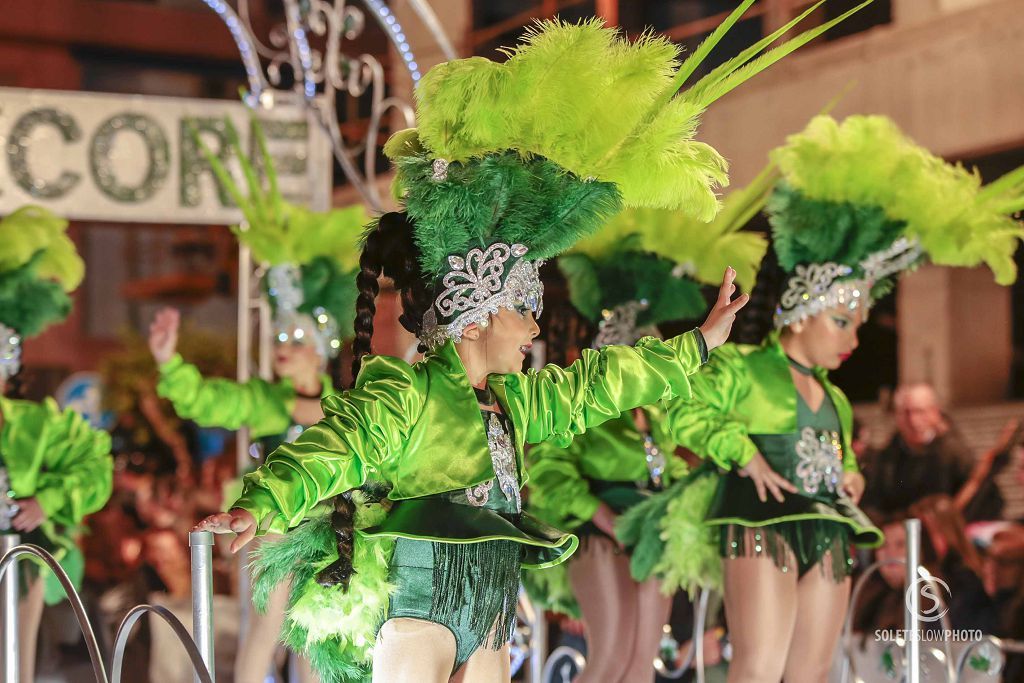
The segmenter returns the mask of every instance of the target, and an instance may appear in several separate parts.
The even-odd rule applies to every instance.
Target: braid
[[[363,358],[370,353],[376,310],[375,301],[380,289],[378,280],[382,275],[391,278],[401,294],[403,312],[399,320],[406,329],[419,336],[422,326],[422,317],[430,298],[430,289],[420,271],[418,260],[419,251],[414,242],[412,226],[405,214],[393,212],[383,215],[367,232],[359,263],[360,269],[356,281],[359,292],[356,302],[356,314],[353,325],[355,334],[353,344],[352,379],[353,385],[359,374]],[[356,505],[351,491],[335,497],[331,522],[336,538],[339,558],[318,573],[316,580],[322,586],[342,585],[346,591],[353,572],[354,532]]]
[[[376,309],[374,301],[379,291],[378,278],[382,275],[391,279],[401,295],[403,313],[399,318],[400,325],[415,335],[421,336],[423,315],[430,305],[431,287],[419,268],[419,250],[413,238],[413,225],[404,213],[392,212],[383,215],[367,234],[360,262],[360,272],[357,278],[357,283],[360,293],[356,303],[357,313],[354,325],[356,336],[353,346],[353,379],[357,377],[363,357],[370,353],[373,330],[373,319]]]
[[[356,506],[350,491],[340,494],[334,498],[334,510],[331,516],[331,524],[336,536],[338,555],[337,559],[318,573],[316,579],[318,584],[325,587],[340,585],[346,590],[354,570],[352,561],[354,548],[354,523]]]
[[[356,301],[356,315],[354,321],[355,337],[353,343],[352,378],[353,384],[358,376],[363,357],[370,354],[376,309],[375,300],[379,292],[379,278],[382,271],[378,240],[376,238],[378,232],[374,231],[368,237],[360,258],[360,269],[356,281],[359,292]]]

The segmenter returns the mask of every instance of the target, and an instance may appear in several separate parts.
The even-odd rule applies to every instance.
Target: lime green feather
[[[561,614],[577,619],[581,617],[580,608],[569,579],[568,570],[569,562],[563,562],[557,565],[541,570],[522,570],[522,584],[530,598],[537,602],[544,610]]]
[[[541,156],[582,178],[595,178],[618,185],[627,206],[653,206],[685,210],[704,221],[713,217],[718,207],[715,189],[727,183],[726,162],[712,147],[694,140],[702,113],[717,99],[849,16],[856,9],[800,35],[765,53],[773,42],[796,26],[810,10],[710,73],[687,90],[679,90],[754,1],[745,0],[688,59],[680,64],[678,47],[664,38],[647,32],[630,42],[595,18],[575,25],[557,20],[538,23],[527,32],[521,45],[507,50],[508,60],[500,65],[479,57],[440,64],[425,75],[417,92],[419,138],[429,157],[462,162],[511,149],[524,157]]]
[[[56,281],[66,293],[78,288],[84,276],[84,264],[72,240],[66,234],[68,222],[42,207],[27,204],[0,220],[0,272],[19,268],[35,258],[35,274],[40,278]]]
[[[247,225],[232,228],[240,241],[250,247],[255,260],[273,265],[288,263],[302,265],[319,256],[335,259],[343,271],[354,271],[357,267],[364,227],[371,219],[363,206],[357,205],[325,212],[315,212],[287,201],[279,191],[271,155],[267,150],[262,129],[254,119],[253,128],[261,155],[261,164],[267,183],[265,188],[253,161],[243,152],[237,131],[230,119],[225,119],[228,143],[242,170],[247,192],[243,192],[220,159],[196,136],[201,149],[219,182],[239,206],[245,216]]]
[[[721,562],[718,554],[716,529],[705,525],[704,521],[717,485],[718,478],[714,466],[703,465],[663,491],[630,508],[616,520],[615,531],[617,537],[631,552],[631,573],[635,581],[643,582],[655,575],[661,579],[663,592],[670,595],[684,588],[694,597],[698,588],[721,589]]]
[[[1024,234],[1024,230],[1012,214],[1024,205],[1024,174],[1019,168],[984,188],[978,174],[938,158],[906,137],[889,118],[878,116],[853,116],[840,123],[827,116],[818,116],[800,134],[789,137],[786,145],[772,152],[786,182],[780,202],[772,209],[774,234],[786,240],[800,230],[838,233],[830,237],[789,240],[803,243],[809,254],[791,257],[820,262],[847,258],[847,252],[863,251],[851,241],[869,239],[857,234],[856,224],[869,225],[873,235],[895,231],[894,223],[902,227],[902,233],[919,241],[931,262],[951,266],[989,265],[1000,284],[1009,284],[1017,278],[1012,255]],[[812,220],[815,212],[821,212],[822,220]]]
[[[394,546],[393,539],[356,534],[353,558],[354,573],[347,590],[339,586],[325,588],[316,582],[316,573],[337,559],[336,538],[327,515],[308,520],[288,533],[282,540],[263,544],[255,554],[253,562],[253,601],[258,610],[265,610],[271,593],[282,581],[290,580],[292,587],[281,640],[290,648],[307,655],[324,683],[345,683],[369,680],[369,669],[377,631],[385,618],[392,586],[388,581],[389,566]],[[356,529],[364,529],[379,523],[387,512],[382,504],[368,504],[357,490],[353,495],[357,500]]]
[[[703,588],[721,592],[722,586],[722,564],[718,549],[718,529],[704,524],[719,479],[713,467],[704,466],[694,471],[667,506],[665,514],[657,523],[664,546],[663,554],[653,569],[653,573],[661,578],[663,593],[670,595],[682,589],[695,598],[698,589]]]
[[[603,310],[630,301],[647,300],[649,305],[638,317],[638,324],[643,325],[699,317],[707,307],[700,291],[700,286],[718,286],[727,266],[736,268],[738,284],[747,291],[751,290],[761,261],[767,249],[767,241],[762,234],[741,230],[763,207],[778,176],[777,170],[770,166],[763,171],[746,187],[730,194],[723,203],[723,210],[709,223],[704,223],[681,211],[646,208],[626,209],[615,216],[599,231],[581,240],[558,259],[559,267],[566,279],[571,303],[586,318],[598,321]]]
[[[51,324],[65,319],[72,308],[69,293],[80,284],[84,276],[84,264],[73,242],[66,234],[68,223],[42,207],[29,205],[18,209],[0,221],[0,323],[12,328],[24,337],[34,336]]]

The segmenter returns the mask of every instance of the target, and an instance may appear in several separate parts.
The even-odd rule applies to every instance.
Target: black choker
[[[790,366],[794,369],[799,373],[808,376],[814,376],[814,370],[800,363],[788,355],[786,356]]]
[[[496,398],[489,386],[482,389],[475,387],[473,389],[476,395],[479,404],[485,406],[490,407],[496,404]]]
[[[300,398],[309,399],[321,400],[323,397],[323,388],[322,383],[320,389],[315,393],[311,394],[307,394],[296,390],[296,396]]]

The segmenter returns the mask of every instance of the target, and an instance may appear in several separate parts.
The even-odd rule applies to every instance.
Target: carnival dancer
[[[657,528],[667,547],[701,537],[692,523],[703,518],[723,560],[725,606],[734,653],[729,672],[730,682],[825,681],[846,612],[850,586],[851,545],[878,546],[883,535],[856,506],[865,488],[852,447],[852,412],[849,401],[827,378],[857,348],[857,332],[874,300],[891,289],[896,275],[925,261],[950,266],[989,265],[1001,285],[1016,279],[1013,255],[1024,232],[1012,215],[1024,207],[1024,167],[983,187],[978,175],[932,155],[902,134],[891,120],[878,116],[852,116],[841,123],[821,115],[771,155],[783,175],[768,205],[775,255],[786,274],[774,317],[775,329],[760,346],[726,344],[694,380],[694,399],[669,411],[674,438],[715,464],[665,496],[675,499]],[[675,576],[680,583],[705,581],[707,576]]]
[[[541,302],[539,261],[556,255],[601,225],[624,204],[685,208],[707,221],[719,207],[712,188],[726,179],[723,159],[712,148],[692,140],[700,115],[711,102],[836,23],[830,21],[759,57],[792,23],[676,94],[711,49],[752,3],[747,0],[685,62],[677,63],[678,47],[651,35],[630,44],[598,23],[540,23],[502,65],[475,57],[432,68],[418,88],[418,129],[395,134],[384,150],[397,166],[396,189],[406,210],[384,215],[368,234],[361,261],[355,342],[356,388],[323,401],[327,418],[275,452],[258,471],[248,476],[244,493],[230,512],[208,518],[197,528],[238,533],[236,549],[261,532],[294,528],[320,500],[362,488],[339,501],[329,523],[300,525],[279,548],[264,547],[261,568],[268,583],[289,578],[295,582],[287,638],[310,655],[326,680],[360,679],[371,656],[374,681],[445,680],[457,672],[464,681],[509,681],[508,638],[514,618],[520,566],[539,569],[563,561],[578,544],[574,536],[552,529],[521,510],[523,444],[553,440],[568,445],[572,437],[634,407],[689,393],[687,376],[698,369],[707,350],[723,342],[745,296],[732,301],[734,270],[727,271],[718,300],[703,327],[666,341],[643,339],[634,347],[609,347],[589,352],[568,368],[553,366],[526,374],[518,372],[536,334]],[[368,357],[378,279],[389,276],[403,296],[402,324],[420,338],[428,356],[415,366],[381,355]],[[323,545],[327,532],[338,538],[334,554],[312,563],[309,548]]]
[[[629,411],[585,433],[563,448],[545,441],[528,451],[529,510],[550,525],[578,534],[581,548],[568,562],[543,572],[524,572],[524,582],[543,607],[583,618],[587,645],[586,667],[577,681],[630,682],[653,679],[655,659],[671,607],[672,593],[664,594],[656,577],[639,583],[630,576],[630,560],[614,530],[616,517],[687,474],[688,470],[664,424],[664,405],[657,404]],[[760,174],[750,185],[727,196],[720,213],[710,224],[697,221],[679,211],[640,209],[623,211],[598,233],[583,240],[557,259],[574,311],[566,314],[581,317],[581,327],[596,332],[589,346],[631,345],[644,336],[660,336],[658,326],[667,322],[698,319],[708,309],[702,291],[729,264],[736,264],[737,283],[748,292],[768,244],[763,234],[739,231],[762,207],[776,180],[771,168]]]
[[[327,365],[351,337],[356,293],[355,281],[363,226],[371,219],[360,205],[323,213],[310,211],[285,200],[278,189],[274,168],[259,127],[254,125],[268,187],[262,187],[251,161],[241,152],[237,134],[228,122],[232,150],[243,168],[249,192],[244,196],[216,156],[207,157],[224,186],[243,210],[247,226],[233,228],[241,243],[248,245],[255,261],[268,267],[263,282],[272,313],[274,382],[257,377],[241,383],[222,378],[205,378],[176,352],[180,315],[175,309],[160,310],[150,328],[149,345],[160,372],[158,395],[170,400],[178,414],[203,426],[233,429],[248,427],[256,457],[269,453],[281,444],[293,441],[304,429],[325,417],[319,401],[336,392]],[[287,600],[286,585],[269,594],[259,594],[256,611],[250,614],[247,632],[236,655],[234,675],[239,683],[262,683],[269,672],[282,627]],[[301,658],[298,672],[302,681],[316,680],[307,660]]]
[[[19,399],[23,341],[38,334],[46,327],[67,317],[73,303],[67,294],[77,288],[84,276],[84,264],[67,233],[67,222],[39,206],[24,206],[0,221],[0,533],[19,533],[22,543],[33,543],[52,553],[78,588],[84,573],[84,559],[76,541],[85,516],[101,508],[111,496],[113,467],[109,434],[92,428],[83,417],[71,410],[61,410],[52,397],[40,403]],[[37,637],[44,604],[56,604],[64,598],[63,590],[50,571],[32,561],[20,563],[22,575],[19,605],[19,663],[21,683],[34,682]]]

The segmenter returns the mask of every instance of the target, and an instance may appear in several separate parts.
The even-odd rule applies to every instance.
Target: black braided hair
[[[413,224],[406,214],[401,212],[392,212],[383,215],[367,233],[360,261],[360,271],[357,277],[358,297],[356,303],[356,315],[354,323],[355,337],[353,344],[353,380],[358,376],[363,357],[370,353],[373,330],[373,320],[376,309],[375,300],[379,292],[378,278],[382,275],[391,279],[401,295],[402,311],[399,321],[403,328],[420,337],[422,330],[422,318],[430,304],[431,288],[427,279],[421,272],[418,261],[419,250],[413,239]]]
[[[333,502],[334,510],[331,516],[331,522],[336,538],[339,558],[318,573],[316,579],[317,583],[322,586],[328,587],[341,584],[347,591],[349,582],[354,571],[353,564],[355,503],[352,499],[352,492],[346,492],[335,497]]]
[[[358,293],[354,323],[355,338],[353,342],[352,383],[358,376],[363,357],[370,353],[379,284],[378,280],[382,275],[391,279],[402,298],[402,314],[398,320],[405,329],[419,336],[422,331],[422,318],[430,303],[431,290],[426,278],[421,273],[418,261],[419,252],[413,239],[413,227],[405,213],[393,212],[383,215],[367,232],[360,260],[360,270],[357,276]],[[339,558],[318,573],[316,580],[322,586],[342,585],[346,590],[353,574],[354,528],[356,504],[350,491],[335,497],[331,522],[336,538]]]

